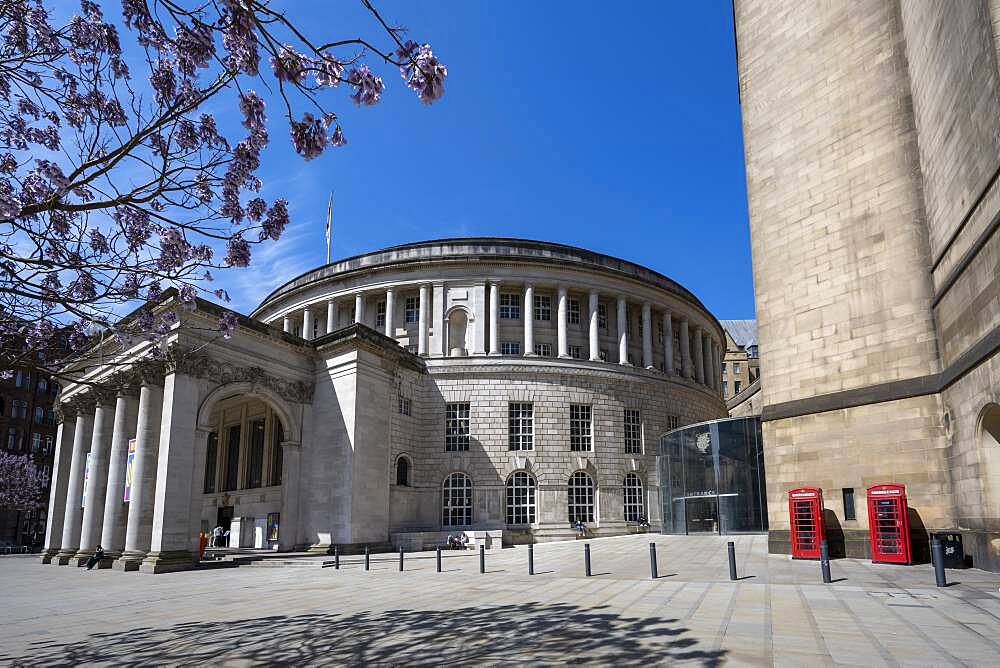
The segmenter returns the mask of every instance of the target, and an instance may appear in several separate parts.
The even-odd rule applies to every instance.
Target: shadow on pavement
[[[697,648],[698,641],[684,635],[689,631],[672,618],[630,618],[567,604],[543,604],[531,602],[517,605],[461,607],[451,611],[395,610],[354,614],[316,613],[289,616],[277,615],[229,621],[191,621],[164,628],[123,628],[111,633],[96,633],[79,642],[44,641],[33,643],[25,657],[4,657],[0,651],[0,661],[17,665],[56,665],[102,663],[130,666],[182,663],[208,665],[234,661],[275,665],[339,662],[352,664],[453,663],[496,662],[500,661],[624,663],[654,660],[658,662],[693,661],[712,666],[720,664],[726,651]]]

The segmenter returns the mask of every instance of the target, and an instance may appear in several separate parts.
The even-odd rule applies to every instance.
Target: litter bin
[[[965,558],[961,533],[956,531],[954,532],[933,532],[930,538],[940,540],[944,557],[944,568],[959,569],[966,568]]]

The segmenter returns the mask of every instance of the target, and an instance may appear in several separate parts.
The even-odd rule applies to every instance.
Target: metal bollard
[[[334,558],[335,569],[339,569],[340,565],[339,550],[339,546],[335,546],[334,550],[334,554],[335,560]]]
[[[533,548],[533,544],[529,543],[528,546],[528,575],[534,575],[534,565]]]
[[[401,547],[399,550],[399,570],[401,573],[404,569],[404,549]]]
[[[585,576],[590,577],[591,575],[591,563],[590,544],[586,543],[584,546],[584,554]]]
[[[369,548],[366,544],[365,549],[365,569],[366,571],[370,570],[370,555]]]
[[[485,573],[485,545],[481,544],[479,553],[480,569],[481,574]]]
[[[654,542],[649,543],[650,567],[651,579],[656,580],[658,577],[657,563],[656,546]]]
[[[735,549],[735,543],[731,541],[727,543],[730,580],[734,581],[738,580],[737,571]]]
[[[939,539],[931,539],[931,551],[934,568],[936,584],[937,587],[946,587],[947,583],[944,565],[944,556],[943,547]]]
[[[439,545],[436,549],[436,569],[438,573],[442,572],[442,549]]]
[[[828,542],[825,539],[821,541],[820,548],[820,562],[822,578],[823,583],[831,584],[831,576],[829,558]]]

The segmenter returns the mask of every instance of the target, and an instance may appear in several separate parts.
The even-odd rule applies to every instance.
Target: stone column
[[[197,558],[190,550],[192,542],[190,519],[192,490],[196,451],[192,444],[196,439],[196,423],[199,395],[197,381],[192,377],[177,370],[165,376],[161,422],[150,550],[140,565],[140,572],[156,573],[190,569]]]
[[[109,560],[119,558],[124,550],[127,508],[124,498],[129,441],[136,435],[138,402],[134,395],[123,389],[117,396],[109,462],[101,538],[101,543]],[[105,567],[105,563],[101,563],[99,567]]]
[[[699,326],[694,326],[693,338],[694,350],[693,355],[695,367],[695,380],[700,384],[704,384],[705,380],[705,374],[703,348],[703,338],[701,330]]]
[[[682,376],[690,379],[693,375],[691,357],[689,331],[689,322],[686,318],[682,318],[680,325],[680,344],[682,359]]]
[[[279,551],[294,551],[298,541],[298,522],[300,498],[300,465],[301,448],[298,442],[286,441],[281,443],[282,453],[282,491],[279,522]]]
[[[721,348],[718,342],[713,342],[713,360],[714,382],[714,389],[718,392],[721,387]]]
[[[52,475],[50,485],[50,496],[48,505],[45,541],[45,548],[42,554],[42,563],[52,563],[60,548],[63,530],[63,524],[67,502],[67,493],[74,440],[75,417],[65,416],[57,427]]]
[[[627,317],[628,319],[627,303],[625,297],[619,297],[617,301],[617,322],[619,349],[619,364],[628,364]]]
[[[292,333],[292,322],[290,316],[285,316],[283,319],[283,331],[287,333]]]
[[[712,350],[712,341],[708,332],[703,329],[703,346],[705,373],[705,383],[709,388],[714,388],[715,384],[714,377],[714,368]]]
[[[389,287],[386,291],[385,304],[385,327],[384,331],[385,335],[394,339],[394,335],[395,289]]]
[[[487,319],[486,317],[488,285],[484,283],[476,285],[473,289],[473,314],[475,319],[474,332],[474,345],[472,355],[486,355],[486,335]]]
[[[308,307],[303,310],[303,338],[307,340],[313,339],[313,316],[311,308]]]
[[[557,322],[558,357],[563,358],[569,358],[567,334],[567,322],[568,298],[566,286],[559,286],[557,294],[558,303]]]
[[[524,350],[522,351],[525,356],[534,356],[534,350],[533,324],[534,318],[534,294],[533,285],[526,284],[524,290],[524,307],[523,312],[524,334]]]
[[[100,395],[95,411],[86,494],[86,503],[83,512],[80,546],[75,558],[80,566],[93,554],[100,541],[103,524],[105,498],[115,410],[110,397]]]
[[[136,570],[150,548],[157,469],[163,396],[161,386],[148,381],[141,386],[138,404],[138,413],[136,435],[136,451],[133,466],[133,480],[130,501],[128,505],[125,544],[125,551],[113,567],[124,570]]]
[[[355,295],[354,318],[354,323],[364,323],[364,308],[365,304],[363,295],[359,293]]]
[[[664,345],[665,369],[668,375],[674,375],[673,340],[672,318],[669,311],[665,311],[663,315]]]
[[[641,316],[643,325],[642,346],[642,352],[643,358],[642,363],[645,368],[650,369],[654,369],[652,341],[652,323],[651,306],[647,301],[642,304]]]
[[[338,325],[337,318],[337,303],[333,300],[327,300],[327,333],[330,333],[336,330]]]
[[[93,416],[89,411],[89,405],[78,411],[74,427],[74,434],[63,524],[63,532],[59,552],[55,558],[60,565],[66,565],[79,549],[80,544],[83,498],[83,486],[87,455],[90,449],[93,429]]]
[[[428,352],[429,302],[429,288],[426,284],[422,284],[419,289],[418,331],[418,354],[421,356],[427,356]]]
[[[599,294],[597,290],[590,290],[589,295],[588,307],[589,329],[589,359],[592,361],[600,361],[599,334]]]
[[[500,328],[499,307],[500,295],[500,285],[496,282],[490,282],[490,320],[489,325],[490,335],[490,339],[489,355],[500,355],[499,332]]]
[[[445,287],[443,283],[435,283],[432,287],[432,300],[433,336],[430,347],[431,355],[436,357],[445,356],[447,352],[445,348]]]

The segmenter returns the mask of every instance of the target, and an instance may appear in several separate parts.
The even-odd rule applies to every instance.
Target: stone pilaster
[[[693,339],[694,349],[693,353],[695,369],[695,381],[700,384],[705,384],[705,372],[703,346],[703,337],[700,327],[694,326]]]
[[[680,325],[680,344],[682,359],[682,376],[688,378],[692,378],[693,374],[691,359],[691,355],[689,331],[689,322],[686,318],[682,318]]]
[[[300,443],[287,441],[281,444],[283,461],[282,488],[281,507],[279,521],[279,549],[283,551],[293,551],[298,543],[299,503],[300,505],[301,449]]]
[[[500,355],[499,338],[499,330],[500,320],[499,316],[500,286],[498,282],[490,282],[490,319],[489,326],[490,334],[489,339],[490,343],[489,352],[490,355]]]
[[[424,284],[419,287],[418,335],[418,355],[427,357],[428,351],[429,307],[429,286]]]
[[[475,286],[472,291],[473,295],[473,312],[475,320],[474,335],[473,355],[486,355],[486,332],[487,320],[486,315],[487,285],[484,283]]]
[[[394,322],[395,308],[395,289],[390,287],[386,290],[385,301],[385,315],[384,332],[387,337],[394,338],[395,327]]]
[[[156,470],[156,481],[150,550],[139,567],[140,572],[157,573],[191,569],[195,564],[196,556],[191,550],[193,530],[189,522],[196,448],[192,447],[195,435],[199,392],[196,379],[186,373],[176,371],[167,375],[164,384],[159,449]]]
[[[364,323],[365,312],[364,314],[365,306],[364,296],[360,293],[355,295],[354,304],[354,323]]]

